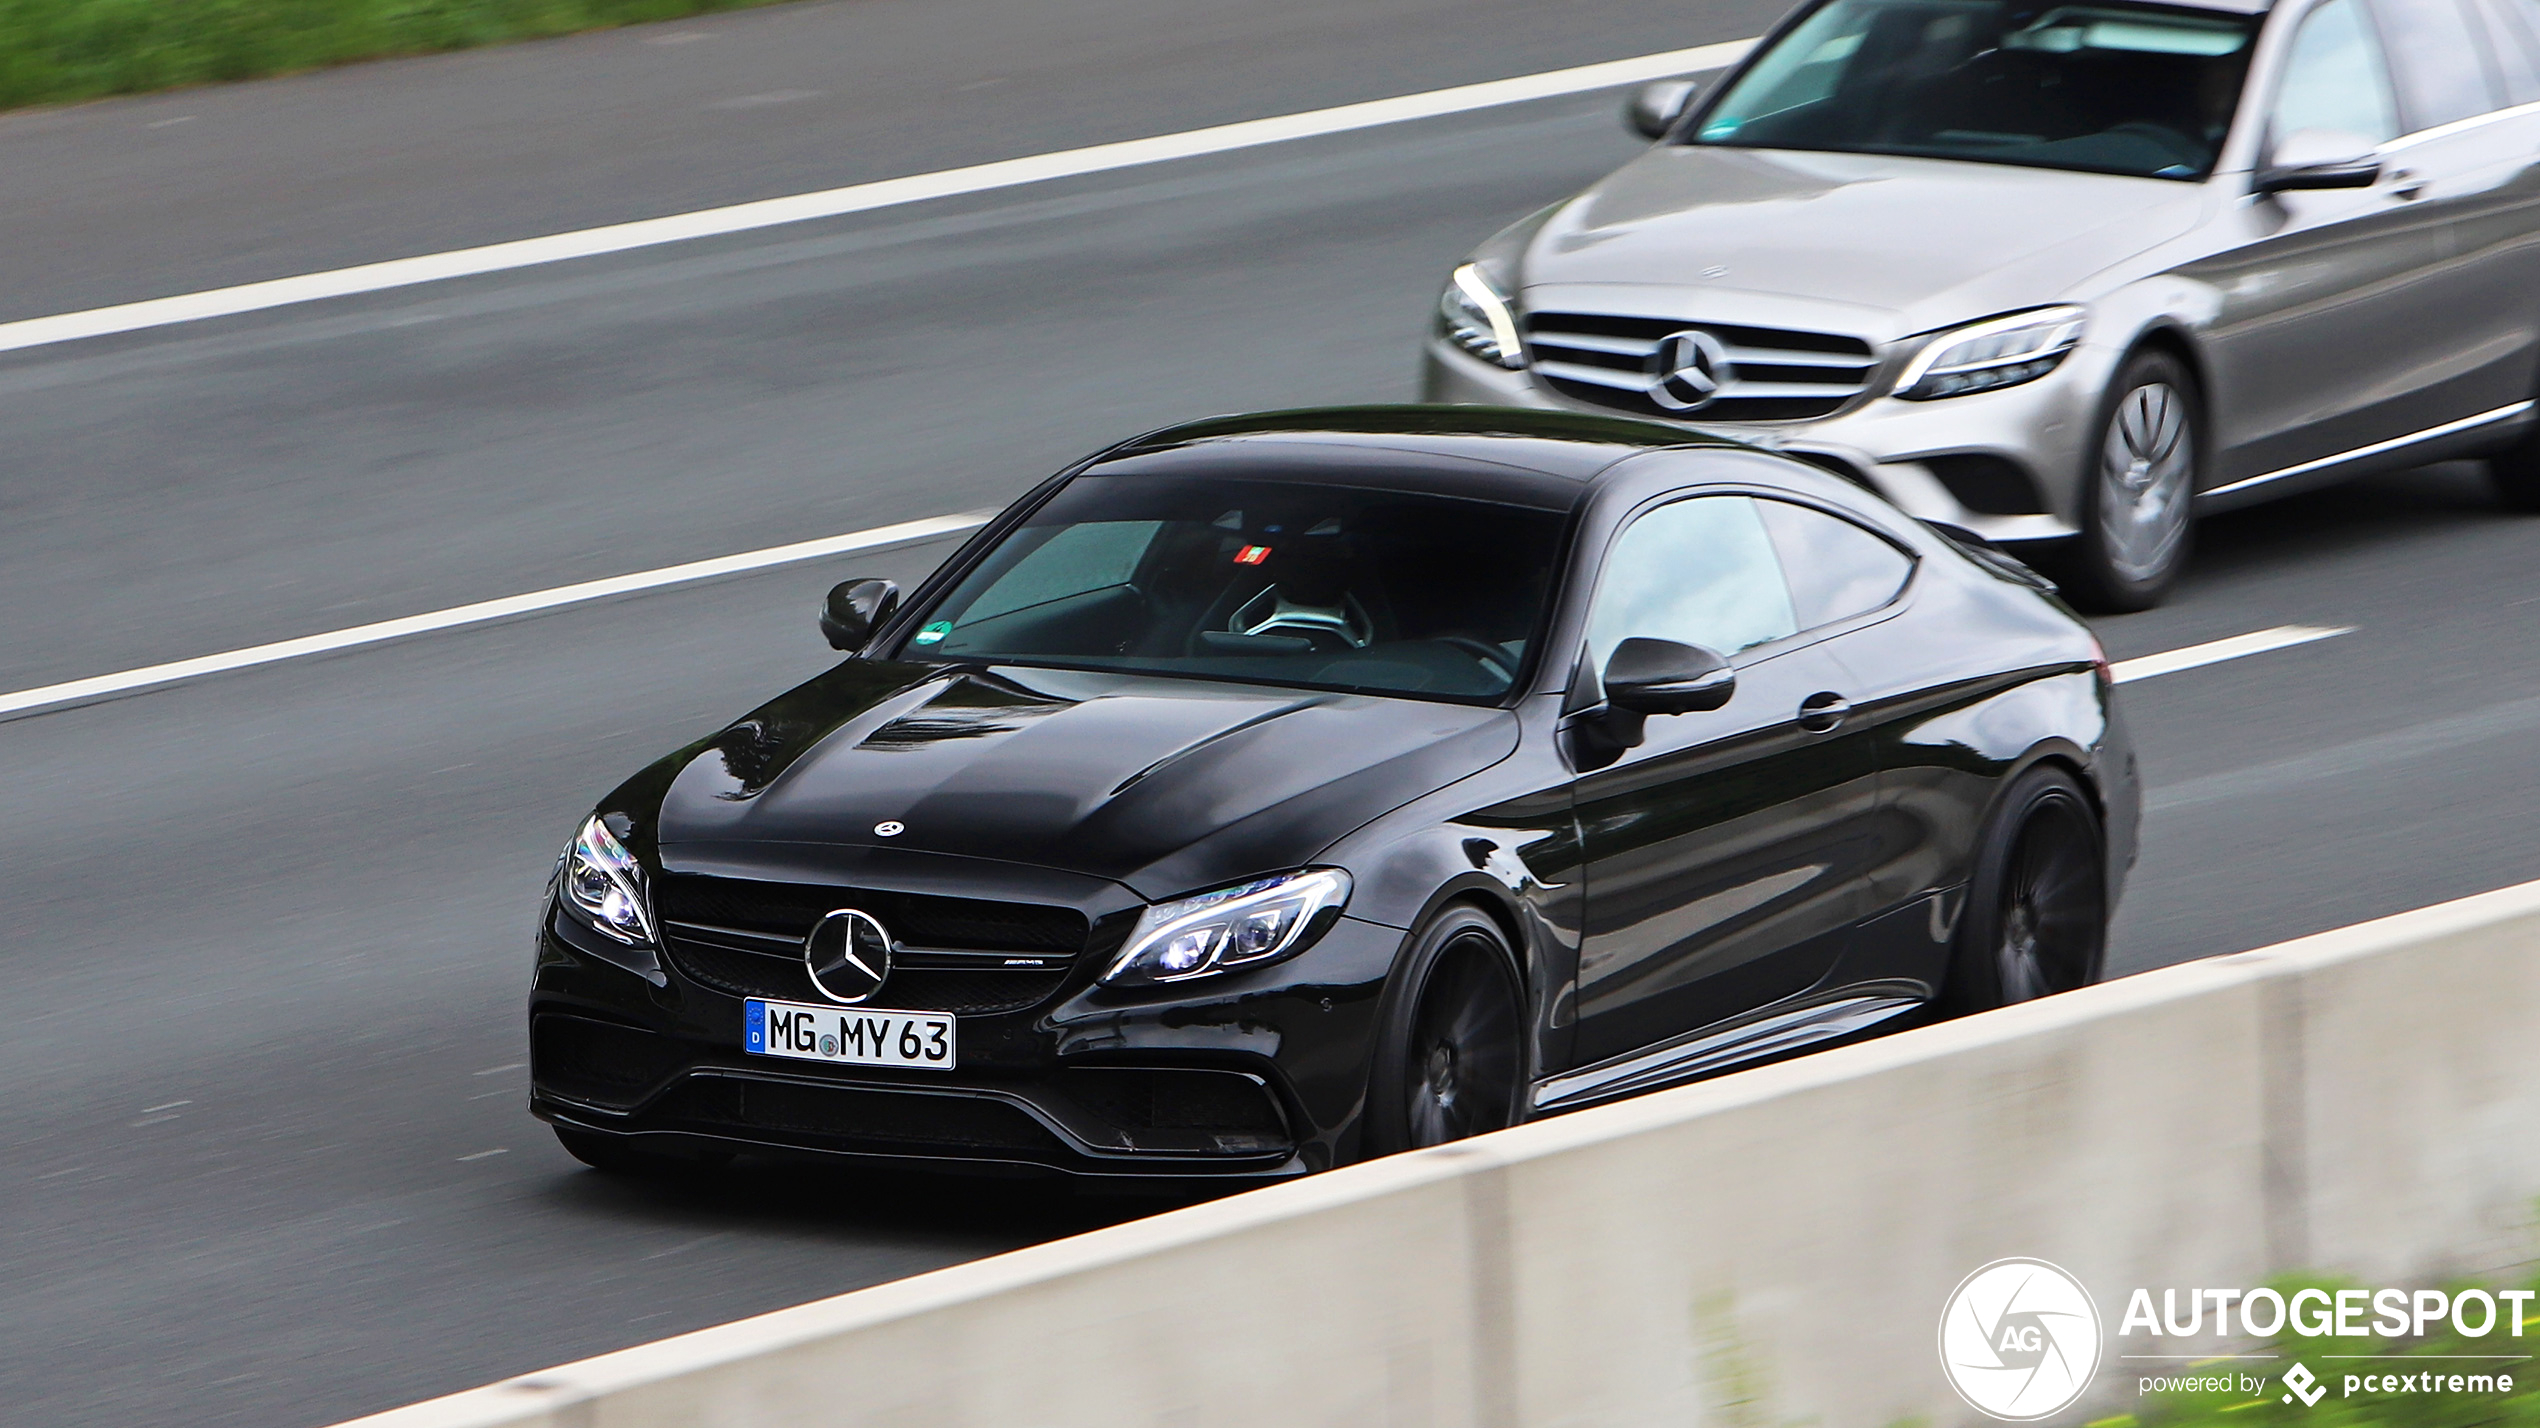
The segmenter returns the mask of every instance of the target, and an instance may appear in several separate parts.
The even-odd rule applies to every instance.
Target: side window
[[[1897,596],[1911,572],[1912,560],[1889,542],[1848,521],[1817,510],[1787,502],[1766,500],[1755,503],[1779,556],[1799,628],[1810,629],[1877,609]]]
[[[1753,500],[1742,496],[1707,496],[1677,501],[1646,512],[1626,529],[1609,554],[1599,580],[1589,624],[1588,657],[1601,670],[1614,647],[1626,637],[1660,638],[1703,647],[1725,656],[1796,632],[1799,627],[1772,543]]]
[[[1148,522],[1097,522],[1065,526],[1010,567],[960,613],[961,623],[968,624],[1061,598],[1127,584],[1162,523]]]
[[[2485,56],[2487,47],[2472,29],[2472,19],[2460,0],[2374,0],[2381,35],[2390,55],[2410,130],[2423,129],[2482,114],[2501,107]]]
[[[2269,117],[2274,142],[2307,128],[2354,133],[2380,144],[2398,136],[2400,130],[2381,50],[2358,0],[2327,0],[2302,17]]]
[[[2495,51],[2502,73],[2506,103],[2516,106],[2540,101],[2540,0],[2482,0],[2483,15],[2496,39]]]

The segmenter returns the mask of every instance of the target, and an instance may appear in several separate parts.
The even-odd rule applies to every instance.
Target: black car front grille
[[[874,916],[900,941],[914,947],[1023,953],[1039,952],[1073,954],[1083,948],[1089,928],[1082,913],[1067,907],[813,885],[801,885],[671,874],[658,880],[653,891],[657,911],[666,920],[735,928],[801,939],[823,915],[842,908],[857,908]]]
[[[688,978],[727,994],[816,1004],[827,1001],[812,984],[800,944],[820,918],[843,907],[867,911],[892,934],[898,966],[863,1006],[980,1015],[1026,1010],[1054,997],[1087,944],[1089,929],[1084,916],[1073,908],[831,887],[670,875],[654,885],[668,959]]]
[[[1044,1157],[1064,1150],[1063,1142],[1016,1105],[987,1097],[912,1093],[850,1087],[827,1087],[729,1077],[707,1077],[691,1081],[666,1097],[652,1114],[662,1122],[701,1129],[732,1128],[844,1142],[854,1149],[921,1151],[1015,1152]]]
[[[1667,319],[1543,311],[1526,316],[1527,340],[1532,369],[1553,389],[1575,399],[1618,410],[1681,421],[1762,422],[1802,420],[1831,415],[1865,391],[1879,363],[1872,344],[1854,336]],[[1710,401],[1692,409],[1664,405],[1651,395],[1666,338],[1689,331],[1703,332],[1715,341],[1728,364]]]
[[[533,1018],[531,1030],[532,1080],[539,1089],[590,1105],[621,1109],[635,1105],[656,1086],[686,1066],[688,1060],[675,1041],[646,1031],[576,1016],[549,1013]]]

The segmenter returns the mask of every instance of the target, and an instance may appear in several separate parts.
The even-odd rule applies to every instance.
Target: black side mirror
[[[866,579],[840,583],[828,593],[820,618],[820,627],[832,648],[849,652],[861,648],[879,626],[888,620],[897,608],[901,592],[895,583],[884,579]]]
[[[1735,673],[1722,656],[1705,648],[1661,639],[1631,638],[1621,641],[1610,656],[1603,674],[1604,699],[1611,708],[1644,715],[1671,715],[1716,710],[1728,703],[1736,687]]]
[[[1669,79],[1647,83],[1636,89],[1626,103],[1624,113],[1626,126],[1635,133],[1653,141],[1664,138],[1691,105],[1700,88],[1693,80]]]
[[[2294,132],[2275,144],[2268,160],[2252,178],[2252,193],[2259,194],[2293,191],[2362,188],[2371,186],[2380,178],[2381,166],[2375,143],[2365,136],[2335,130],[2307,129]]]

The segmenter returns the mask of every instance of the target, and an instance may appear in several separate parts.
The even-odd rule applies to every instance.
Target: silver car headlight
[[[2078,346],[2086,326],[2086,312],[2080,307],[2063,306],[2030,311],[1966,326],[1934,337],[1900,374],[1895,395],[1904,400],[1930,400],[1996,389],[2032,381],[2054,370]]]
[[[1171,983],[1269,963],[1304,949],[1337,919],[1352,889],[1348,873],[1327,867],[1277,875],[1148,906],[1102,980],[1114,986]]]
[[[656,945],[658,937],[644,893],[644,876],[641,866],[597,814],[588,819],[562,857],[557,876],[560,898],[603,934],[628,945]]]
[[[1476,264],[1466,263],[1455,270],[1439,301],[1438,334],[1469,354],[1507,370],[1520,370],[1527,364],[1510,304]]]

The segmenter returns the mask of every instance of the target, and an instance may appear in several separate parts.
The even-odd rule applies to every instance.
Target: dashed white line
[[[1754,42],[1741,40],[1323,109],[993,162],[697,211],[0,324],[0,352],[548,264],[1244,149],[1581,93],[1718,68],[1737,61]]]
[[[2120,683],[2150,678],[2310,643],[2351,633],[2351,627],[2323,627],[2287,625],[2117,662],[2112,667],[2113,678]]]
[[[0,695],[0,717],[88,701],[145,688],[188,681],[215,674],[529,614],[630,593],[696,582],[841,554],[869,552],[968,532],[985,523],[994,512],[974,512],[921,520],[464,605],[442,610]]]
[[[457,1157],[458,1162],[463,1163],[483,1160],[506,1153],[509,1148],[496,1148]]]
[[[455,607],[448,609],[0,695],[0,719],[258,666],[535,613],[630,593],[686,584],[839,554],[868,552],[966,533],[986,523],[995,513],[978,511],[908,522]],[[2255,655],[2350,633],[2347,627],[2283,626],[2118,662],[2111,667],[2116,682],[2124,683]]]

